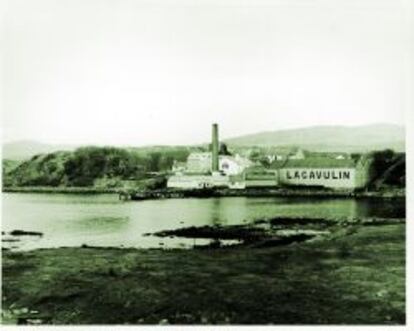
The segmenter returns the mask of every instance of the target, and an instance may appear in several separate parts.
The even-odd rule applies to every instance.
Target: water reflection
[[[405,217],[405,201],[334,199],[285,198],[246,198],[172,199],[135,202],[119,202],[117,195],[78,195],[56,194],[3,194],[3,232],[17,229],[44,232],[42,239],[23,244],[25,249],[44,247],[92,245],[107,246],[146,247],[168,247],[193,246],[193,239],[169,238],[161,239],[142,235],[146,233],[192,226],[241,224],[259,219],[267,219],[280,216],[303,217],[324,217],[328,218],[347,217]],[[203,240],[197,240],[197,244],[202,244]]]
[[[67,229],[68,231],[70,226],[71,230],[81,231],[79,232],[88,231],[94,228],[94,232],[98,232],[102,233],[116,231],[123,231],[122,227],[123,228],[128,226],[129,221],[129,217],[94,216],[92,217],[80,217],[72,222],[68,223]]]
[[[373,217],[384,217],[401,218],[405,218],[406,216],[405,200],[386,201],[378,199],[371,200],[363,199],[359,200],[355,207],[356,216]]]

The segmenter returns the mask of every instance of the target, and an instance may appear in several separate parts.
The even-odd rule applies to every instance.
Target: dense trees
[[[183,147],[156,147],[136,148],[90,147],[80,148],[72,152],[58,152],[47,154],[36,155],[29,160],[18,164],[12,161],[3,160],[3,186],[9,186],[108,186],[114,187],[127,180],[141,180],[153,177],[153,173],[166,172],[172,168],[174,160],[185,161],[191,151],[199,149]],[[371,152],[368,157],[372,159],[373,179],[371,187],[378,187],[384,185],[405,186],[405,155],[401,153],[396,153],[391,150]],[[250,158],[265,164],[264,154],[252,149],[250,154]],[[226,146],[221,145],[221,153],[228,153]],[[155,186],[164,184],[161,182],[153,182]],[[360,155],[354,154],[353,158],[357,159]]]
[[[109,178],[118,177],[124,179],[138,174],[140,169],[137,157],[122,149],[106,147],[102,148],[92,147],[78,148],[65,163],[64,168],[67,184],[71,186],[91,186],[97,178],[107,177]]]
[[[405,153],[396,153],[388,148],[387,150],[371,152],[371,156],[373,161],[372,166],[372,179],[373,177],[372,186],[389,185],[403,187],[405,186],[406,170]]]
[[[3,184],[9,186],[93,186],[97,179],[117,179],[121,180],[134,179],[141,179],[145,177],[148,172],[161,172],[170,170],[174,160],[183,161],[187,158],[189,151],[184,147],[177,147],[165,148],[165,150],[154,150],[126,149],[110,147],[84,147],[78,149],[73,152],[59,152],[36,156],[9,171],[3,172]]]

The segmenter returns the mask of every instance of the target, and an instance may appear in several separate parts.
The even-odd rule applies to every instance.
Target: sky
[[[221,137],[232,137],[248,133],[318,125],[360,125],[377,122],[403,124],[407,109],[412,47],[406,1],[390,0],[176,0],[58,0],[9,0],[4,5],[5,13],[2,32],[2,135],[4,141],[31,140],[54,144],[98,144],[127,145],[184,144],[205,142],[210,139],[211,122],[219,123]]]

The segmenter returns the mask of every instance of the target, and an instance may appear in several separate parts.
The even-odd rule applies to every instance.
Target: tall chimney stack
[[[219,145],[218,128],[218,124],[214,123],[212,126],[212,172],[218,172],[219,170]]]

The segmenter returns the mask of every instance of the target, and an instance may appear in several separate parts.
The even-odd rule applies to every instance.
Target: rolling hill
[[[226,139],[223,140],[230,146],[298,146],[305,149],[319,151],[364,152],[374,150],[381,150],[389,148],[399,152],[405,151],[405,128],[401,126],[390,124],[373,124],[370,125],[350,127],[346,126],[319,126],[285,130],[263,132]]]
[[[2,149],[2,159],[15,160],[19,161],[29,159],[35,155],[42,154],[46,154],[58,151],[72,151],[76,149],[76,146],[64,145],[57,145],[40,143],[35,141],[27,140],[19,141],[8,143],[3,144]]]
[[[332,152],[365,152],[375,150],[392,149],[397,152],[401,152],[405,151],[405,128],[401,126],[389,124],[374,124],[371,125],[351,127],[343,126],[320,126],[274,131],[262,132],[225,139],[222,140],[230,146],[240,147],[247,146],[297,146],[311,151]],[[10,160],[26,160],[38,154],[45,154],[60,151],[73,151],[78,146],[45,144],[34,141],[19,141],[4,144],[2,151],[2,158]],[[148,146],[136,148],[143,151],[157,151],[161,153],[165,150],[169,150],[172,146]]]

